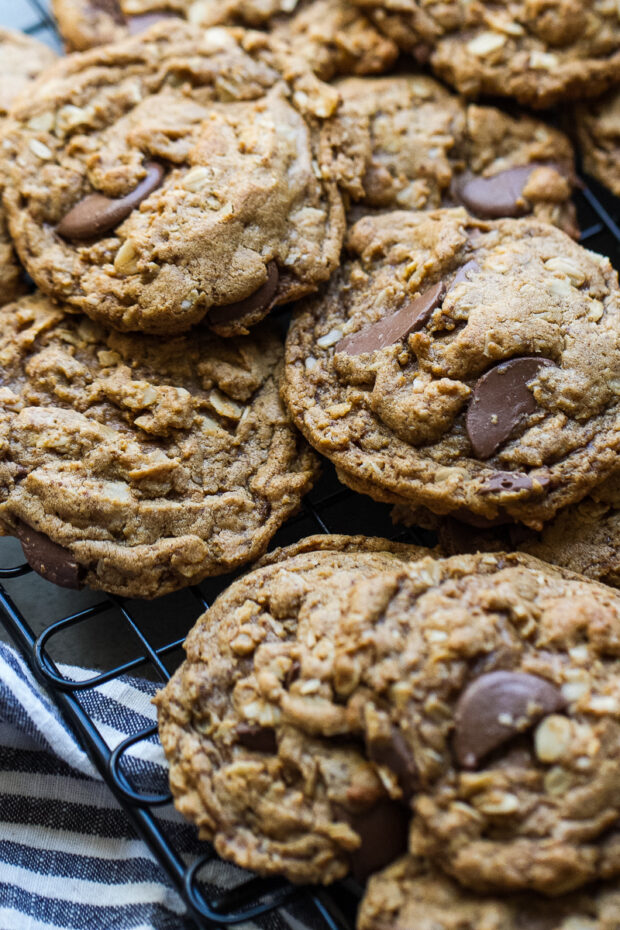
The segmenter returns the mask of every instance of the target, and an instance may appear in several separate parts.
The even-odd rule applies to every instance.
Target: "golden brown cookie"
[[[29,273],[43,291],[115,329],[167,333],[182,332],[203,319],[223,335],[244,333],[274,306],[313,291],[337,266],[344,229],[343,206],[335,181],[324,177],[319,147],[320,124],[337,107],[337,92],[321,82],[279,43],[263,34],[219,28],[200,30],[177,23],[155,26],[142,36],[66,58],[15,108],[5,144],[8,159],[5,204],[16,247]]]
[[[19,537],[30,565],[50,580],[67,587],[87,586],[133,597],[154,597],[237,567],[261,555],[279,526],[295,511],[316,474],[316,461],[295,431],[277,395],[283,350],[280,340],[263,325],[250,336],[224,340],[204,330],[169,339],[104,330],[101,325],[67,312],[39,293],[0,309],[0,349],[2,361],[0,396],[1,473],[0,524],[4,533]]]
[[[574,114],[576,135],[582,153],[584,169],[607,186],[615,195],[620,196],[620,91],[612,91],[600,99],[577,107]]]
[[[283,395],[294,419],[311,444],[335,463],[342,481],[380,500],[414,506],[480,523],[520,521],[535,529],[605,480],[617,468],[620,358],[620,288],[608,258],[584,250],[561,231],[531,218],[479,222],[459,209],[424,213],[399,212],[366,217],[353,226],[348,233],[348,258],[319,297],[305,303],[296,314],[287,338],[287,361]]]
[[[402,75],[378,78],[347,78],[335,84],[343,101],[333,117],[326,122],[323,144],[332,160],[334,175],[360,209],[427,209],[462,204],[474,215],[484,218],[521,215],[530,212],[539,219],[556,224],[575,237],[577,233],[575,209],[570,199],[575,176],[572,146],[564,134],[527,115],[511,116],[494,107],[468,104],[434,80],[422,75]]]
[[[536,107],[548,107],[562,100],[596,96],[620,82],[620,21],[616,4],[607,0],[510,0],[504,3],[482,0],[471,2],[446,2],[442,0],[354,0],[362,9],[368,11],[378,26],[404,49],[424,62],[428,60],[436,73],[466,96],[473,97],[483,94],[513,97],[521,103]]]

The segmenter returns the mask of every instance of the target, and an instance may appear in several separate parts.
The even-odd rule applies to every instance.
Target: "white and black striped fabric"
[[[196,925],[187,917],[184,904],[149,850],[133,829],[126,816],[45,693],[40,688],[19,654],[0,642],[0,930],[195,930]],[[148,681],[124,678],[82,693],[81,702],[108,744],[113,747],[130,734],[153,723],[156,713],[151,701],[156,686]],[[128,766],[152,779],[161,791],[165,770],[163,751],[155,739],[135,745]],[[189,864],[200,851],[194,830],[169,806],[159,812],[171,841]],[[209,867],[208,882],[215,888],[234,888],[248,874],[216,860]],[[62,672],[75,680],[93,675],[83,670],[63,667]],[[260,928],[282,927],[279,917],[260,921]],[[242,930],[257,930],[257,925],[246,923]]]

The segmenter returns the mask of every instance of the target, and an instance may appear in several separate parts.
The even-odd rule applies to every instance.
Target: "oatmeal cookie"
[[[296,54],[305,59],[313,70],[322,78],[328,80],[336,74],[367,74],[384,72],[393,64],[398,54],[397,44],[380,33],[365,14],[349,0],[52,0],[59,27],[70,48],[82,50],[140,33],[161,19],[180,18],[201,27],[237,25],[258,28],[268,28],[291,44]]]
[[[620,91],[613,91],[598,100],[577,106],[575,114],[575,129],[582,155],[585,170],[609,188],[616,196],[620,196]]]
[[[88,586],[128,596],[153,597],[237,567],[261,555],[276,530],[298,506],[302,495],[310,488],[316,472],[315,459],[299,438],[279,400],[278,383],[283,351],[280,340],[263,324],[249,336],[226,341],[204,330],[168,339],[106,330],[89,319],[70,314],[37,293],[0,309],[0,356],[3,362],[0,395],[0,525],[4,533],[19,537],[30,565],[48,579],[68,587]]]
[[[140,37],[65,58],[14,108],[5,143],[8,157],[5,205],[18,252],[31,276],[45,293],[116,329],[163,333],[182,332],[203,319],[222,335],[242,334],[277,305],[313,291],[337,265],[344,232],[343,206],[335,181],[323,177],[319,147],[320,123],[337,107],[338,92],[318,80],[277,42],[263,34],[223,28],[197,30],[182,24],[156,26]]]
[[[198,827],[201,837],[212,841],[220,855],[256,872],[286,874],[292,881],[329,883],[354,868],[360,876],[394,859],[406,846],[407,812],[399,800],[392,800],[359,738],[357,724],[347,724],[344,705],[338,707],[327,681],[334,674],[345,695],[351,686],[344,656],[340,676],[333,667],[336,630],[349,611],[370,621],[377,616],[385,588],[407,559],[421,557],[428,550],[366,537],[313,537],[266,557],[254,571],[234,583],[199,620],[185,642],[186,661],[156,698],[161,740],[170,764],[170,783],[177,808]],[[394,830],[393,836],[382,836],[383,828]]]
[[[618,765],[620,758],[620,595],[610,589],[522,554],[488,554],[437,558],[414,549],[383,552],[385,541],[354,544],[286,551],[233,584],[198,622],[186,642],[187,659],[157,699],[162,742],[171,767],[170,782],[177,805],[224,858],[263,873],[281,873],[295,881],[330,882],[351,870],[361,878],[398,858],[406,840],[408,811],[413,810],[409,841],[415,854],[426,854],[459,879],[482,890],[530,888],[553,895],[620,872]]]
[[[379,500],[425,507],[434,512],[484,523],[520,521],[537,530],[561,508],[579,500],[616,470],[619,443],[620,293],[616,274],[607,258],[584,250],[558,229],[531,218],[479,221],[458,209],[421,213],[398,212],[366,217],[349,229],[348,258],[319,297],[305,303],[296,313],[287,340],[287,362],[283,394],[294,420],[313,446],[336,464],[341,480]]]
[[[507,96],[534,107],[548,107],[562,100],[596,96],[620,82],[620,21],[617,5],[607,0],[510,0],[504,3],[485,0],[470,2],[446,2],[442,0],[355,0],[361,8],[368,11],[378,26],[403,49],[414,54],[421,61],[429,60],[433,71],[468,97],[484,94]]]
[[[56,55],[52,50],[38,41],[18,31],[0,28],[0,130],[14,100],[21,91],[41,72],[56,60]],[[11,241],[3,208],[0,201],[0,305],[16,298],[23,289],[20,281],[21,269]]]
[[[527,188],[527,208],[536,218],[556,224],[575,237],[577,230],[574,206],[570,199],[575,176],[572,146],[564,134],[527,115],[511,116],[494,107],[468,104],[431,78],[420,75],[403,75],[380,78],[347,78],[335,84],[343,102],[324,128],[324,143],[339,183],[345,186],[354,203],[377,209],[434,209],[441,206],[463,204],[472,214],[484,218],[519,215],[527,211],[521,193]]]
[[[620,891],[617,885],[600,886],[593,891],[550,899],[534,894],[515,895],[508,897],[479,896],[469,892],[423,860],[408,855],[371,878],[361,905],[358,921],[358,930],[473,930],[616,930],[620,925]]]

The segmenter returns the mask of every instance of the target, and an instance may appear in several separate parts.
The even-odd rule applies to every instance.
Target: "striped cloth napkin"
[[[55,708],[17,653],[0,642],[0,930],[196,930],[181,899],[155,859],[136,832]],[[109,745],[115,746],[130,733],[151,725],[156,715],[150,700],[157,686],[144,680],[126,678],[83,692],[80,700]],[[200,852],[195,832],[170,806],[157,810],[170,841],[190,864]],[[128,769],[151,776],[161,792],[165,772],[164,756],[157,739],[135,745]],[[233,866],[215,860],[209,867],[208,884],[215,889],[233,888],[249,876]],[[277,916],[242,925],[244,930],[288,928],[291,924]],[[61,666],[62,673],[75,680],[91,677],[92,672]]]

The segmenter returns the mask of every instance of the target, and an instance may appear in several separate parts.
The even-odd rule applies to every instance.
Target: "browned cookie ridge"
[[[368,11],[378,26],[404,49],[423,61],[429,61],[434,71],[466,96],[490,95],[508,96],[533,107],[548,107],[562,100],[596,96],[620,82],[620,22],[617,5],[607,0],[510,0],[504,3],[482,0],[471,2],[445,2],[441,0],[354,0],[361,8]]]
[[[520,521],[535,529],[605,480],[615,470],[619,440],[620,289],[609,259],[584,250],[559,230],[530,218],[482,222],[457,209],[423,213],[391,213],[362,219],[348,231],[348,259],[319,297],[306,303],[295,315],[287,340],[287,363],[283,394],[294,419],[313,446],[335,462],[342,481],[378,500],[415,506],[484,526]]]
[[[296,881],[330,882],[351,870],[361,878],[395,860],[404,846],[403,829],[412,810],[410,841],[413,853],[428,856],[462,882],[480,890],[534,890],[553,895],[620,873],[620,847],[617,840],[620,804],[615,786],[620,750],[618,633],[620,629],[620,598],[612,590],[524,555],[486,554],[438,559],[415,549],[394,551],[383,541],[328,540],[316,552],[308,542],[280,554],[229,587],[193,630],[186,643],[187,660],[157,698],[162,742],[171,766],[170,781],[177,805],[224,857],[262,873],[281,873]]]
[[[474,215],[487,219],[533,215],[577,235],[575,210],[570,198],[575,175],[572,145],[563,133],[526,114],[510,115],[494,107],[469,104],[429,77],[418,74],[400,75],[378,78],[347,78],[335,84],[343,101],[333,117],[325,125],[323,141],[336,176],[359,209],[427,209],[462,204]]]
[[[343,205],[335,180],[324,176],[319,148],[320,124],[337,107],[337,92],[317,79],[284,46],[262,34],[219,28],[199,30],[177,23],[157,26],[141,36],[64,59],[13,112],[6,143],[8,156],[5,204],[17,249],[30,274],[44,292],[117,329],[164,333],[182,332],[205,318],[222,335],[243,334],[270,311],[271,306],[311,293],[336,268],[344,231]]]
[[[279,400],[278,387],[283,350],[279,339],[263,324],[250,336],[225,341],[205,330],[168,339],[108,331],[89,319],[69,314],[39,293],[0,309],[0,347],[2,367],[0,394],[1,473],[0,522],[4,533],[19,537],[30,565],[48,580],[67,587],[89,586],[127,596],[153,597],[237,567],[261,555],[279,526],[295,511],[317,472],[314,457],[300,440]]]
[[[270,29],[278,38],[286,40],[298,55],[305,60],[319,77],[328,80],[336,74],[367,74],[384,72],[393,64],[398,54],[398,48],[392,40],[381,34],[362,10],[349,0],[52,0],[60,31],[70,48],[82,50],[139,34],[160,20],[178,18],[201,28],[222,25]]]

